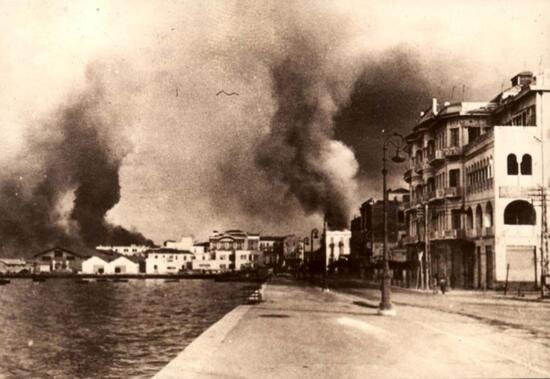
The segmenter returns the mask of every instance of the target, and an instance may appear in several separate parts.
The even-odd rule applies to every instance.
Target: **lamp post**
[[[401,163],[405,161],[405,158],[399,155],[399,151],[402,150],[405,143],[404,137],[398,133],[393,133],[384,140],[383,149],[382,171],[383,179],[383,226],[384,230],[383,249],[383,277],[381,283],[381,300],[378,312],[380,315],[395,316],[396,312],[391,302],[391,276],[389,268],[388,253],[387,249],[388,241],[387,203],[388,199],[386,178],[387,174],[386,163],[386,152],[389,145],[393,146],[396,150],[395,156],[390,159],[396,163]]]

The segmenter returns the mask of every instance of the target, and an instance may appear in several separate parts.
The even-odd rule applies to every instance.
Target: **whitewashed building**
[[[195,257],[193,253],[189,251],[183,251],[174,249],[162,248],[160,249],[148,250],[145,261],[146,273],[149,274],[175,274],[193,269],[193,261]]]
[[[350,257],[350,249],[351,231],[347,229],[337,230],[331,230],[327,227],[324,232],[323,239],[323,246],[326,252],[325,258],[327,267],[331,265],[331,264],[340,260],[347,259]]]
[[[24,259],[18,258],[0,258],[0,273],[19,273],[23,271],[26,271],[30,272],[32,268]]]
[[[89,258],[82,263],[82,274],[139,274],[139,263],[131,258],[122,255],[114,254],[98,254]]]
[[[229,230],[221,233],[216,231],[209,237],[208,251],[202,247],[197,247],[194,260],[192,266],[193,270],[208,272],[218,272],[236,270],[240,270],[248,268],[256,268],[262,265],[261,252],[259,246],[260,242],[260,238],[259,234],[247,233],[240,230]]]

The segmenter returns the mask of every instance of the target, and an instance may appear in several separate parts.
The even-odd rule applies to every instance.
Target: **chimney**
[[[438,111],[438,103],[436,98],[433,98],[432,101],[432,113],[435,115],[437,115]]]

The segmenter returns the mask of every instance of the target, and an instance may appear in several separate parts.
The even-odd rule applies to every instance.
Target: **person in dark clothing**
[[[442,294],[446,294],[445,293],[447,289],[447,280],[445,276],[446,275],[442,275],[439,280],[439,283]]]

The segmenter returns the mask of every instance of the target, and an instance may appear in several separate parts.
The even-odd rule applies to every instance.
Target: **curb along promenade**
[[[208,329],[157,374],[155,379],[194,378],[300,378],[465,377],[550,377],[550,362],[547,357],[548,347],[546,338],[532,339],[521,330],[513,333],[498,326],[482,322],[467,316],[416,306],[400,305],[397,317],[377,316],[377,301],[372,297],[332,291],[325,294],[317,288],[278,278],[267,286],[265,301],[260,304],[239,306]]]

